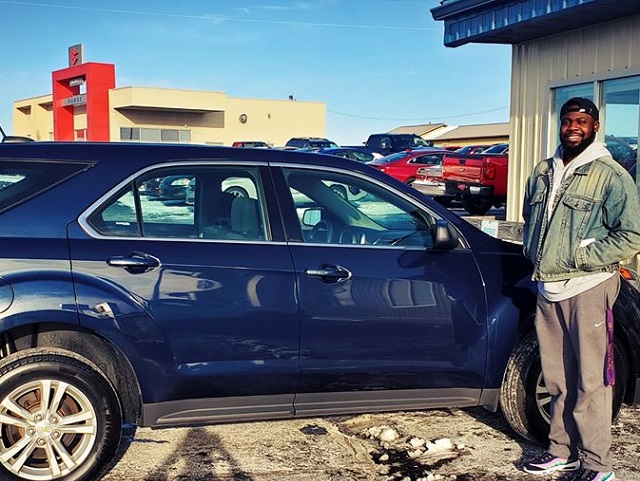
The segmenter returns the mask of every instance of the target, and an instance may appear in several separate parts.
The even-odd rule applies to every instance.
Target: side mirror
[[[459,245],[459,236],[456,230],[449,222],[444,219],[438,219],[432,227],[433,231],[433,249],[440,250],[451,250],[455,248]]]
[[[302,223],[306,226],[310,226],[308,227],[314,226],[320,221],[322,217],[322,213],[321,209],[317,208],[308,208],[304,210],[302,217]]]

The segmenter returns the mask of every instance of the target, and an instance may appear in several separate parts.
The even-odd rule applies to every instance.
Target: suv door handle
[[[319,277],[323,282],[328,283],[342,282],[351,278],[353,274],[348,270],[338,265],[326,264],[317,269],[313,269],[309,268],[305,269],[305,274],[312,277]]]
[[[161,266],[159,259],[141,252],[133,252],[127,256],[116,256],[108,258],[106,262],[109,266],[122,268],[133,274],[138,274],[147,272]]]

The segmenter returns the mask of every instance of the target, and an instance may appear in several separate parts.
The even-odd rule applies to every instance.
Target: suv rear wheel
[[[72,481],[85,481],[98,479],[116,456],[122,431],[122,415],[116,394],[107,379],[94,367],[73,354],[56,350],[30,349],[7,357],[0,364],[0,479],[43,481],[57,480]]]

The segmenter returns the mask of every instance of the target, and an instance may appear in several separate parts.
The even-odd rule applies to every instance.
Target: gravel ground
[[[542,448],[519,437],[512,432],[499,413],[492,413],[480,408],[459,410],[437,410],[416,412],[369,414],[352,416],[231,424],[204,427],[163,429],[159,430],[139,429],[130,449],[111,472],[105,477],[104,481],[434,481],[539,481],[550,478],[528,475],[519,469],[523,460],[540,453]],[[625,408],[613,427],[616,481],[640,481],[640,409]]]

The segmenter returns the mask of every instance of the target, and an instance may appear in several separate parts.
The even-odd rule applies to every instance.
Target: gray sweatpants
[[[599,471],[612,471],[611,450],[612,387],[605,384],[605,362],[607,346],[606,308],[612,306],[618,294],[620,279],[616,276],[574,297],[558,302],[551,302],[538,294],[535,324],[539,341],[543,374],[546,386],[551,396],[551,420],[549,452],[558,457],[575,458],[581,450],[584,456],[583,467]]]

